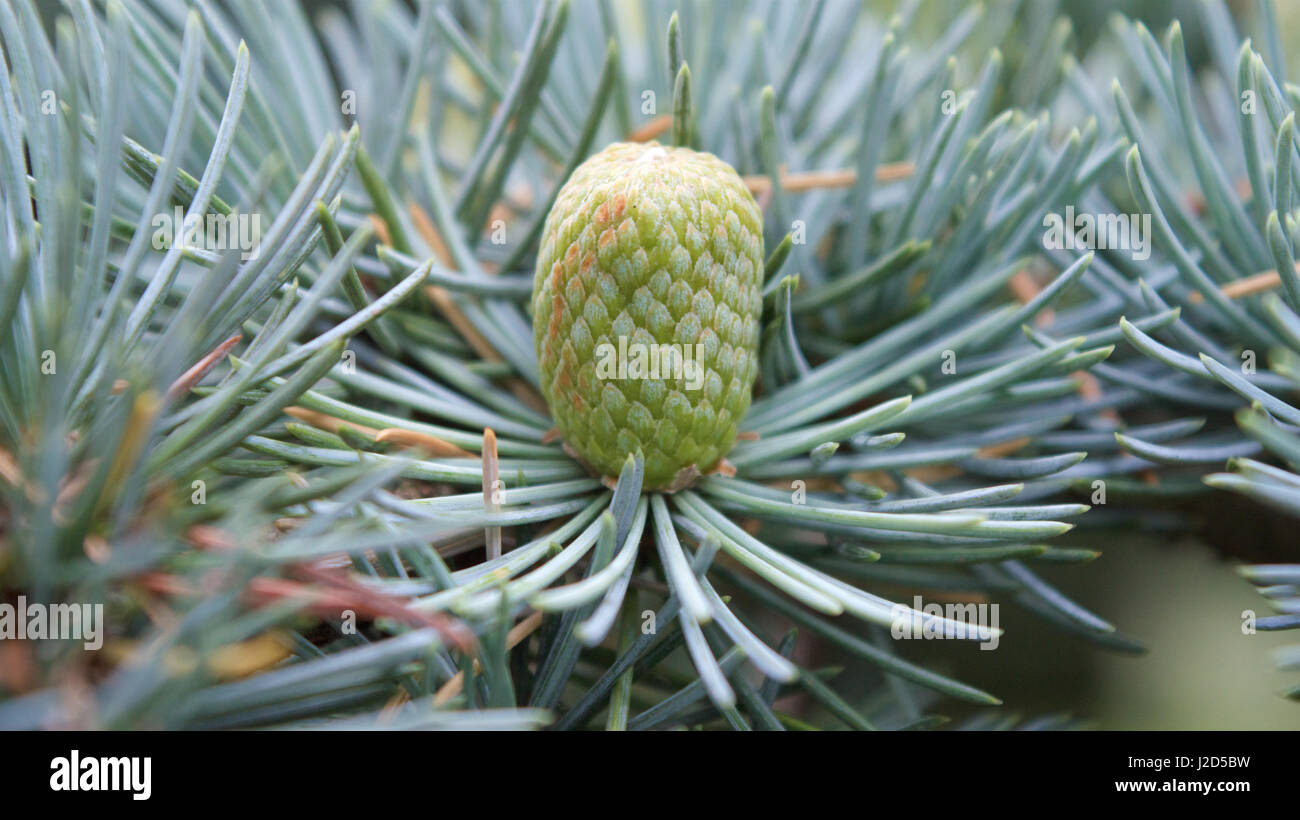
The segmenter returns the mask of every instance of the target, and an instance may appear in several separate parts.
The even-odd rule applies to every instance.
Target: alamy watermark
[[[896,640],[919,639],[978,639],[982,650],[993,650],[997,648],[1002,632],[999,627],[999,604],[952,603],[940,604],[933,602],[925,603],[919,595],[914,597],[911,607],[901,604],[894,604],[892,611],[891,636]]]
[[[81,640],[86,650],[99,650],[103,644],[103,604],[60,603],[56,604],[28,603],[25,596],[19,595],[16,604],[0,603],[0,640]]]
[[[703,387],[705,372],[702,362],[705,354],[703,344],[650,343],[630,342],[626,336],[620,336],[616,345],[607,342],[596,345],[596,376],[602,380],[673,379],[683,380],[687,390],[695,391]]]
[[[1135,261],[1144,261],[1151,256],[1151,214],[1087,213],[1076,213],[1074,207],[1066,206],[1064,215],[1050,212],[1044,216],[1042,225],[1046,230],[1043,237],[1044,248],[1056,250],[1129,250]]]
[[[177,245],[183,249],[213,252],[236,250],[241,251],[241,259],[246,261],[258,255],[262,233],[261,214],[232,212],[225,215],[211,213],[186,216],[185,210],[177,205],[172,213],[160,212],[154,216],[151,224],[154,229],[152,243],[154,250],[165,250]]]
[[[81,756],[79,750],[73,748],[68,755],[55,757],[51,761],[50,790],[55,791],[121,791],[131,793],[133,800],[142,801],[150,799],[152,793],[151,782],[151,757],[111,757]]]

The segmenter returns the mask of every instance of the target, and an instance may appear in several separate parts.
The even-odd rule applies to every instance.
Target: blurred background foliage
[[[1086,566],[1043,572],[1044,577],[1085,607],[1102,607],[1147,647],[1147,654],[1135,656],[1104,651],[1081,641],[1062,637],[1043,622],[1005,606],[1001,611],[1005,634],[997,652],[981,652],[976,646],[936,647],[915,642],[901,647],[905,656],[939,665],[950,663],[953,674],[976,685],[1005,693],[1004,720],[1014,711],[1026,716],[1057,712],[1085,717],[1088,727],[1122,730],[1299,730],[1300,712],[1295,702],[1277,697],[1278,692],[1294,684],[1294,672],[1274,668],[1273,651],[1294,643],[1294,637],[1281,633],[1242,634],[1240,613],[1249,609],[1263,617],[1270,611],[1261,597],[1234,572],[1234,564],[1203,539],[1194,537],[1164,538],[1133,534],[1107,540],[1103,557]]]
[[[1001,610],[1006,635],[995,654],[964,645],[955,653],[916,641],[902,646],[902,655],[942,667],[977,686],[1006,693],[1007,709],[988,720],[1009,720],[1014,711],[1028,716],[1056,712],[1087,717],[1086,725],[1100,729],[1152,730],[1203,729],[1300,730],[1300,708],[1275,694],[1294,685],[1294,672],[1276,668],[1274,652],[1295,642],[1285,633],[1242,634],[1242,614],[1269,615],[1269,606],[1235,571],[1241,561],[1294,561],[1300,558],[1292,519],[1214,495],[1216,515],[1205,515],[1203,505],[1185,505],[1181,513],[1201,518],[1198,535],[1169,537],[1146,534],[1110,534],[1102,557],[1092,564],[1043,573],[1045,578],[1086,608],[1101,609],[1148,648],[1144,655],[1119,655],[1057,633],[1041,621],[1007,606]],[[1210,58],[1202,27],[1201,0],[1046,0],[1019,7],[1040,21],[1054,22],[1058,11],[1069,18],[1075,53],[1086,54],[1099,44],[1114,14],[1140,21],[1160,36],[1175,19],[1182,23],[1190,63],[1199,68]],[[1275,3],[1279,37],[1292,64],[1300,57],[1300,2]],[[1242,34],[1259,32],[1258,4],[1250,0],[1230,0],[1227,4]],[[935,13],[919,16],[939,30],[968,3],[935,0]],[[897,10],[903,3],[888,0],[870,3],[883,17]],[[985,4],[992,10],[1018,4],[991,0]],[[1025,55],[1007,54],[1008,64],[1013,65]],[[962,65],[972,73],[979,65],[973,62]],[[1068,128],[1060,118],[1055,127]]]
[[[1007,711],[1031,715],[1056,712],[1087,716],[1087,725],[1101,729],[1201,729],[1300,730],[1300,708],[1275,694],[1294,685],[1294,672],[1275,668],[1274,652],[1295,642],[1284,633],[1243,634],[1241,616],[1248,610],[1264,617],[1270,608],[1234,570],[1242,561],[1300,560],[1292,520],[1249,503],[1235,504],[1216,494],[1217,513],[1200,522],[1199,536],[1116,535],[1104,545],[1104,557],[1088,565],[1043,573],[1045,578],[1087,608],[1102,608],[1149,650],[1138,656],[1108,652],[1057,633],[1040,621],[1008,607],[1002,608],[1004,635],[995,663],[973,645],[949,653],[915,641],[903,647],[904,656],[936,664],[950,663],[953,674],[978,686],[1007,693]],[[1199,0],[1066,0],[1031,4],[1044,20],[1053,20],[1058,10],[1070,19],[1076,53],[1085,54],[1098,43],[1115,13],[1140,21],[1160,35],[1174,19],[1181,21],[1191,63],[1200,67],[1208,58]],[[1291,63],[1300,58],[1300,3],[1284,1],[1275,4],[1279,36]],[[1258,32],[1258,4],[1249,0],[1231,0],[1227,4],[1241,32]],[[939,30],[966,3],[937,1],[932,5],[946,9],[925,17]],[[886,16],[903,4],[890,0],[871,4]],[[1190,504],[1184,513],[1199,516],[1205,511]],[[989,8],[1013,5],[991,0]],[[1007,54],[1012,65],[1020,55]]]

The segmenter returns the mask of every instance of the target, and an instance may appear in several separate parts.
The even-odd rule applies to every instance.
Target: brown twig
[[[672,117],[669,113],[654,118],[632,131],[627,138],[629,142],[646,142],[657,138],[671,129]]]
[[[375,442],[382,442],[395,443],[400,445],[418,447],[433,456],[452,457],[479,458],[479,456],[431,434],[399,428],[386,428],[376,432],[374,436]]]
[[[1281,285],[1281,279],[1277,270],[1271,269],[1224,284],[1219,289],[1222,294],[1228,298],[1235,299],[1273,289]],[[1189,297],[1189,301],[1198,304],[1204,302],[1204,295],[1198,292],[1192,292]],[[1300,263],[1296,264],[1296,271],[1300,274]]]
[[[380,430],[340,419],[324,413],[296,406],[290,406],[283,409],[285,414],[312,426],[325,431],[337,433],[340,427],[349,426],[356,430],[372,437],[377,436]]]
[[[795,193],[818,189],[844,188],[853,186],[857,181],[857,174],[855,169],[840,169],[836,170],[786,173],[783,169],[780,177],[782,188],[788,192]],[[876,167],[875,177],[876,181],[885,183],[897,181],[908,178],[915,172],[915,164],[909,161],[883,165]],[[742,178],[748,189],[757,196],[769,192],[771,185],[770,177],[766,175],[749,175]]]
[[[195,385],[219,362],[227,355],[232,348],[242,340],[242,334],[236,334],[221,343],[192,366],[173,382],[166,392],[166,400],[171,401],[188,391]]]
[[[419,447],[434,456],[475,458],[479,456],[441,438],[425,432],[393,427],[377,429],[297,406],[291,406],[284,409],[286,414],[322,430],[337,433],[340,427],[346,426],[370,436],[378,443],[393,443],[398,445]]]
[[[427,613],[410,609],[406,599],[388,595],[358,583],[347,574],[347,570],[332,570],[306,564],[296,564],[289,569],[292,573],[315,583],[307,583],[292,578],[256,577],[249,580],[245,587],[245,599],[253,607],[290,600],[302,601],[306,612],[320,618],[335,618],[346,609],[368,617],[389,617],[409,624],[433,628],[460,651],[473,651],[478,644],[473,632],[463,624],[441,613]],[[134,580],[141,587],[150,592],[171,597],[189,597],[206,593],[178,575],[159,571],[150,571],[136,576]]]
[[[482,460],[482,486],[485,509],[491,513],[500,510],[499,497],[499,466],[495,431],[485,427],[483,437]],[[486,559],[491,560],[501,557],[502,541],[501,526],[490,526],[485,529],[486,549]]]
[[[404,598],[387,595],[362,584],[353,579],[347,570],[328,570],[305,564],[293,566],[293,571],[299,575],[332,587],[336,591],[349,595],[372,613],[419,625],[432,627],[460,651],[474,651],[477,646],[477,640],[473,632],[461,622],[438,612],[427,613],[411,609]]]

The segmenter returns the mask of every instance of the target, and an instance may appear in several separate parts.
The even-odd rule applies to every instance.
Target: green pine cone
[[[641,450],[645,458],[645,488],[674,491],[714,468],[735,442],[738,424],[747,410],[757,370],[763,260],[762,220],[756,202],[732,167],[710,154],[653,143],[614,143],[579,166],[560,191],[544,225],[533,290],[534,331],[542,391],[569,451],[603,476],[617,476],[628,454]]]

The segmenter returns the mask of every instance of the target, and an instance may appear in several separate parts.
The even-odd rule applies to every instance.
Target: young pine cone
[[[641,450],[645,457],[645,489],[675,490],[715,468],[734,443],[738,425],[749,406],[757,370],[763,260],[762,220],[758,207],[734,169],[711,154],[651,143],[614,143],[579,166],[560,191],[544,225],[533,290],[533,327],[543,393],[569,451],[603,476],[617,477],[627,455]]]

